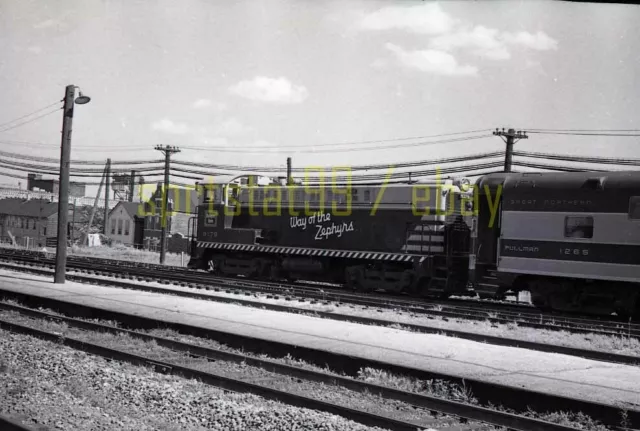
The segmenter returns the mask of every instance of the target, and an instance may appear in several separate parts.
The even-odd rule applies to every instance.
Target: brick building
[[[0,199],[0,241],[12,243],[11,238],[15,239],[17,244],[32,247],[46,247],[47,238],[54,239],[57,235],[57,221],[58,203],[40,199],[28,200],[17,198]],[[73,205],[69,205],[69,211],[67,231],[68,238],[71,238],[71,231],[74,230],[74,238],[80,238],[80,219],[79,214],[75,213],[76,219],[74,224],[73,218]]]

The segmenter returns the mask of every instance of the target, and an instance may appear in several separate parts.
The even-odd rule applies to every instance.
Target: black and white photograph
[[[640,431],[640,4],[624,2],[517,0],[0,0],[0,417],[0,431],[490,431]]]

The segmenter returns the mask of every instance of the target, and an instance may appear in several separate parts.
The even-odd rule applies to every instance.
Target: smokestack
[[[291,157],[288,157],[287,160],[287,184],[289,184],[289,185],[293,183],[292,178],[292,161]]]

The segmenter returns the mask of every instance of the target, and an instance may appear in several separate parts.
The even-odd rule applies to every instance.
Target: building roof
[[[109,216],[119,207],[125,208],[125,210],[131,218],[139,217],[140,207],[142,204],[138,202],[121,201],[109,212]]]
[[[7,198],[3,199],[0,199],[0,214],[7,215],[29,217],[49,217],[58,212],[58,204],[59,203],[41,199],[35,199],[27,200],[19,198]]]

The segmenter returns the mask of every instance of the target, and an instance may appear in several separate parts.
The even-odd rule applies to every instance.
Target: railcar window
[[[565,219],[565,237],[570,238],[593,238],[593,217],[589,216],[567,216]]]
[[[640,196],[634,196],[630,198],[629,208],[629,212],[628,215],[630,219],[636,220],[640,220]]]

